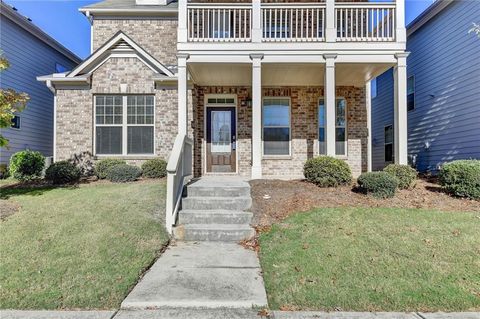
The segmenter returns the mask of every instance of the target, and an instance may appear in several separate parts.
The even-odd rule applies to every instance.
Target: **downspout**
[[[57,122],[57,101],[56,90],[53,85],[51,80],[46,80],[46,84],[49,89],[54,95],[53,115],[53,163],[56,162],[56,144],[57,136],[56,138]]]

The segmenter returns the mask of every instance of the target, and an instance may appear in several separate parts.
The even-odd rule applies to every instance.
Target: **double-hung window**
[[[113,95],[100,95],[95,97],[95,151],[97,155],[133,155],[137,154],[148,155],[154,154],[154,97],[150,95],[133,95],[129,96]]]
[[[263,125],[263,154],[268,156],[271,155],[290,155],[290,100],[287,98],[264,98],[263,105],[262,119]]]
[[[346,155],[346,112],[346,100],[342,98],[337,98],[335,106],[335,149],[336,155]],[[323,99],[320,99],[319,103],[318,112],[318,127],[319,149],[319,155],[326,155],[326,137],[325,133],[326,129],[326,117],[325,104]]]
[[[384,156],[385,162],[393,162],[393,141],[394,137],[393,128],[392,124],[384,127]]]

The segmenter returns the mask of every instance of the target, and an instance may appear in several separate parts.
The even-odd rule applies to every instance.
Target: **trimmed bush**
[[[370,194],[378,198],[390,198],[394,196],[398,186],[398,182],[397,178],[386,172],[368,172],[366,173],[362,173],[357,180],[357,182],[360,187],[365,193]]]
[[[162,159],[150,159],[152,160],[148,160],[142,164],[141,169],[142,167],[142,174],[144,177],[153,178],[161,178],[166,176],[167,175],[166,166],[167,166],[167,162]]]
[[[391,164],[385,167],[383,171],[397,178],[398,182],[398,188],[403,189],[407,189],[413,187],[415,184],[417,176],[417,173],[415,169],[407,165]]]
[[[23,181],[27,181],[36,179],[41,178],[43,170],[45,166],[45,158],[40,152],[25,150],[13,154],[10,160],[9,169],[11,175],[16,179]]]
[[[456,196],[465,197],[473,199],[480,199],[480,160],[457,160],[443,165],[439,173],[439,181],[446,191]]]
[[[48,167],[45,173],[45,179],[55,184],[66,184],[71,183],[78,182],[81,176],[81,170],[76,166],[72,163],[68,161],[60,161],[54,163]]]
[[[9,177],[10,175],[8,168],[9,167],[5,164],[0,164],[0,179],[5,179]]]
[[[321,156],[307,160],[304,166],[304,175],[306,179],[320,187],[335,187],[341,185],[349,184],[352,179],[352,174],[349,165],[345,161],[327,156]]]
[[[142,175],[142,171],[139,167],[131,165],[123,164],[118,164],[108,169],[107,178],[112,182],[131,182],[136,180]]]
[[[97,162],[96,162],[94,170],[95,175],[100,179],[104,179],[108,177],[108,172],[111,167],[121,164],[125,164],[126,166],[126,162],[124,160],[116,159],[110,159],[106,158],[108,159],[103,159]]]

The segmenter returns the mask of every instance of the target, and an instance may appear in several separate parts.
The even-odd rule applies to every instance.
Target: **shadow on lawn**
[[[49,184],[41,183],[19,183],[0,187],[0,199],[8,200],[10,198],[16,196],[26,195],[33,196],[39,196],[49,191],[60,188],[65,189],[74,189],[78,187],[77,185],[61,185],[57,186]]]

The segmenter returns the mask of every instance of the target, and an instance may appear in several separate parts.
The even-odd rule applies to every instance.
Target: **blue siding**
[[[480,21],[480,3],[475,1],[455,1],[409,37],[407,43],[407,50],[411,52],[407,61],[408,76],[415,75],[415,110],[408,112],[408,142],[409,154],[417,157],[417,168],[421,171],[435,171],[441,163],[457,159],[480,158],[480,39],[468,32],[474,21]],[[377,98],[372,99],[372,140],[377,141],[372,147],[372,169],[381,169],[385,164],[383,160],[383,125],[393,122],[393,82],[392,71],[390,70],[377,79],[377,85],[386,90],[379,89]]]
[[[24,92],[28,94],[30,99],[25,110],[19,114],[21,121],[21,128],[17,130],[9,128],[1,130],[1,134],[9,139],[9,149],[2,148],[0,152],[0,163],[8,163],[10,157],[13,153],[26,148],[42,152],[46,156],[52,156],[53,150],[53,95],[44,83],[36,81],[37,76],[55,73],[55,63],[59,63],[70,69],[74,67],[75,63],[9,19],[2,16],[0,20],[0,46],[5,57],[9,60],[10,66],[7,70],[0,73],[0,85],[2,89],[11,88],[19,92]]]

